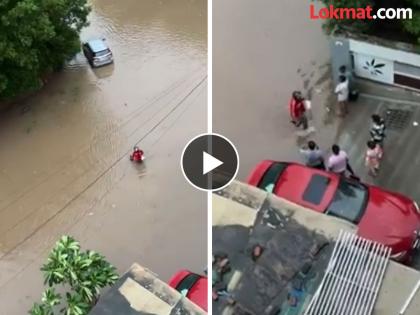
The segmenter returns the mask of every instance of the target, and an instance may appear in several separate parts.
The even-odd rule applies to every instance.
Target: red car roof
[[[208,300],[207,291],[208,279],[206,277],[195,274],[190,271],[186,270],[181,270],[176,273],[168,282],[169,285],[177,290],[178,285],[189,275],[193,275],[197,276],[197,280],[188,291],[187,298],[193,302],[207,312],[207,298]]]
[[[272,191],[274,194],[299,205],[310,208],[318,212],[324,212],[331,201],[338,186],[339,180],[338,176],[332,173],[307,167],[303,165],[295,163],[283,163],[288,167],[285,167],[277,181]],[[318,205],[303,200],[302,196],[311,179],[314,174],[319,174],[329,179],[330,181],[322,199]],[[258,186],[267,170],[275,163],[282,163],[269,160],[265,160],[257,165],[252,172],[248,180],[248,183],[254,186]]]
[[[315,169],[311,169],[299,164],[290,164],[283,172],[274,189],[275,194],[288,200],[305,207],[309,207],[318,212],[325,212],[333,197],[337,189],[339,181],[338,177],[331,173]],[[326,177],[330,180],[321,202],[317,205],[306,201],[302,198],[306,188],[314,174],[320,174]]]

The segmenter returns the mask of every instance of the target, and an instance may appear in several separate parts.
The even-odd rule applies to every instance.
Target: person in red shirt
[[[130,160],[133,161],[138,162],[142,162],[144,159],[144,152],[137,147],[134,147],[133,152],[130,156]]]
[[[308,127],[308,120],[306,116],[306,113],[305,100],[301,93],[302,92],[297,91],[293,92],[292,97],[289,104],[289,109],[291,118],[291,122],[297,127],[298,127],[302,126],[305,131]]]

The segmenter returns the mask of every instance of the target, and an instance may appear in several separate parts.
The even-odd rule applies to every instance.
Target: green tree
[[[405,0],[406,7],[411,7],[413,10],[413,17],[411,20],[405,19],[407,20],[403,20],[402,24],[405,31],[413,35],[417,38],[418,43],[420,43],[420,0]]]
[[[85,0],[1,0],[0,5],[0,98],[8,98],[13,97],[21,93],[39,88],[42,84],[42,77],[46,74],[59,69],[63,64],[67,60],[80,50],[79,34],[82,28],[88,25],[87,17],[90,11],[90,7]]]
[[[50,253],[47,262],[41,269],[44,274],[44,284],[48,286],[42,296],[41,303],[35,303],[29,312],[32,315],[54,315],[58,314],[75,315],[86,315],[96,303],[102,288],[114,284],[118,278],[115,267],[106,261],[104,257],[93,251],[82,252],[80,248],[80,244],[74,239],[68,236],[63,236],[56,244]],[[64,300],[62,294],[57,292],[64,292]]]

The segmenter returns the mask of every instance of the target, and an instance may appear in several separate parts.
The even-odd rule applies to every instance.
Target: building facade
[[[330,41],[330,47],[332,59],[333,80],[337,83],[339,74],[338,70],[340,66],[345,65],[352,70],[353,76],[374,81],[385,84],[407,88],[409,89],[420,90],[420,51],[416,51],[415,47],[408,44],[394,43],[386,41],[381,41],[369,40],[369,38],[333,37]]]

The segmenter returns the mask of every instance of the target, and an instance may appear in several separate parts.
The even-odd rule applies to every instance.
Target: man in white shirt
[[[338,116],[343,116],[348,113],[347,112],[347,103],[349,95],[349,82],[345,76],[341,75],[339,78],[339,82],[336,87],[335,90],[335,94],[337,95],[338,103]]]

